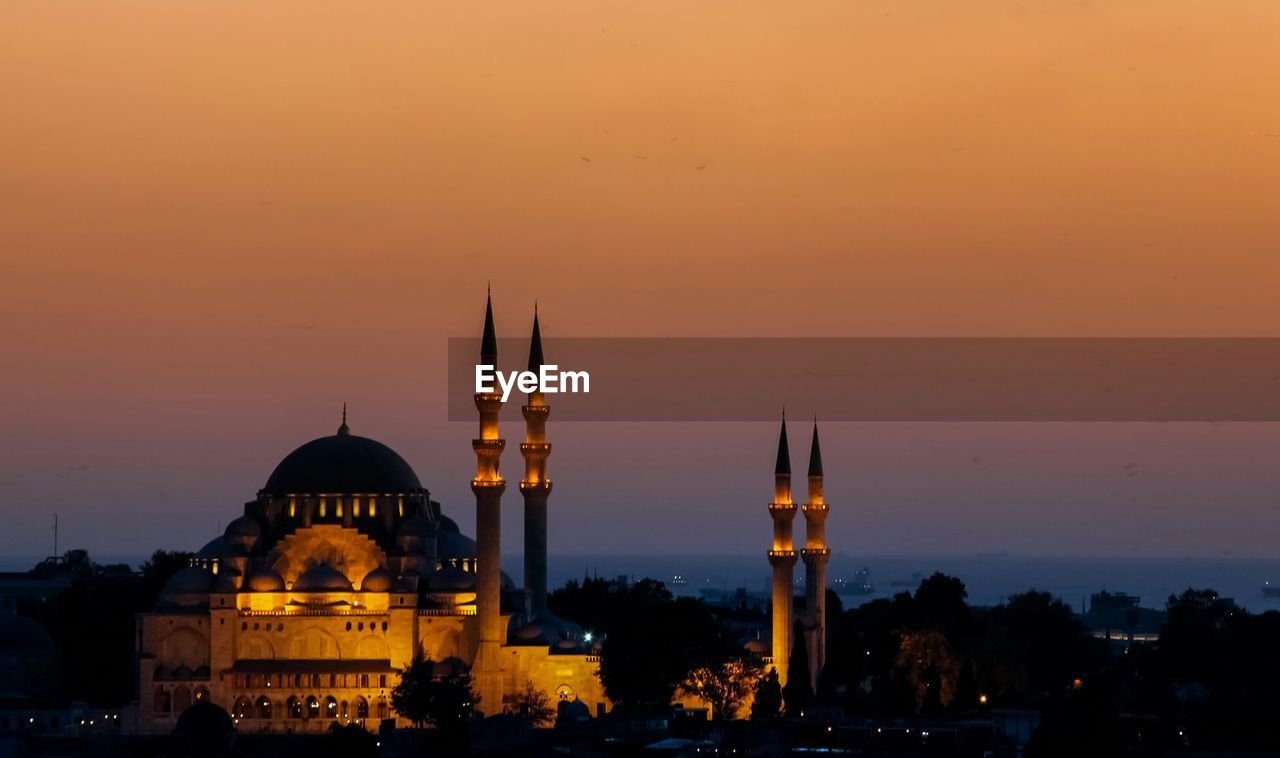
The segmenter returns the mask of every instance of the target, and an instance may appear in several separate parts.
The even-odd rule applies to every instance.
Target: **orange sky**
[[[1280,220],[1280,7],[1274,3],[897,1],[633,3],[607,2],[418,3],[6,0],[0,7],[0,327],[5,427],[0,439],[0,508],[9,518],[0,553],[43,539],[49,509],[75,515],[85,545],[153,546],[163,537],[102,530],[115,510],[141,518],[182,506],[193,515],[178,541],[197,539],[234,516],[289,447],[336,427],[336,405],[352,402],[355,428],[398,447],[461,522],[467,520],[468,427],[443,423],[443,338],[475,332],[485,281],[493,280],[501,332],[523,334],[533,298],[541,299],[548,330],[563,335],[1280,335],[1278,235]],[[649,470],[678,469],[655,428],[625,426],[564,431],[587,447],[552,461],[596,489],[557,488],[565,514],[596,517],[603,493],[633,507],[605,481],[640,464],[590,458],[600,446],[617,445]],[[1262,551],[1280,532],[1260,470],[1255,483],[1212,512],[1240,529],[1136,537],[1144,550],[1214,552],[1230,544]],[[741,446],[645,500],[712,497],[760,503],[769,483],[748,478],[745,461],[770,459],[771,432],[761,429],[760,453],[736,429],[703,428],[699,439],[735,438]],[[1069,549],[1126,548],[1092,541],[1088,519],[1109,511],[1108,484],[1099,481]],[[847,532],[851,546],[869,527],[899,534],[891,476],[871,503],[891,520]],[[1001,523],[996,511],[981,511],[1011,480],[997,476],[963,490],[982,518]],[[1046,537],[1021,521],[996,547],[1039,549]],[[725,551],[757,549],[769,527],[761,522],[723,545]],[[593,533],[582,526],[552,546],[587,549]],[[868,454],[849,431],[849,479]],[[1187,499],[1158,512],[1184,521],[1197,508]],[[1099,448],[1094,432],[1078,434],[1079,454]],[[943,477],[921,507],[956,489]],[[1249,442],[1280,434],[1258,426]]]

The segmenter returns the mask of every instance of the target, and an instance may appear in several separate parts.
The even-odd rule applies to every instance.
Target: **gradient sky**
[[[518,2],[499,3],[6,0],[0,7],[0,408],[0,554],[46,552],[52,511],[62,515],[63,544],[111,554],[197,547],[239,512],[289,449],[336,428],[341,402],[351,404],[353,430],[398,448],[449,513],[470,529],[471,426],[444,421],[445,339],[479,330],[486,281],[493,280],[500,333],[525,334],[536,296],[547,333],[563,336],[1278,336],[1280,276],[1280,7],[1273,2],[937,2],[933,0],[654,3]],[[832,547],[841,552],[1013,552],[1272,555],[1279,538],[1276,425],[1037,425],[833,424],[824,429]],[[741,553],[766,549],[774,427],[761,424],[562,424],[552,420],[552,551]],[[518,550],[518,495],[507,496],[506,549]],[[800,413],[821,412],[821,398],[785,398]]]

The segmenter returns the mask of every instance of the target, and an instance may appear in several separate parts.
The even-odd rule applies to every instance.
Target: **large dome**
[[[416,474],[406,461],[392,449],[374,440],[345,433],[345,424],[338,434],[313,440],[296,449],[282,460],[269,477],[262,491],[276,495],[291,494],[398,493],[420,490],[422,486]]]
[[[39,623],[11,612],[0,611],[0,653],[6,654],[48,650],[54,647],[51,638]]]

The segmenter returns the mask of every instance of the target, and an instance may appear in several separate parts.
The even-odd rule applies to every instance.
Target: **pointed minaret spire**
[[[547,545],[548,499],[552,486],[547,470],[547,460],[552,448],[546,437],[546,423],[551,409],[541,391],[529,392],[527,404],[521,409],[526,423],[525,441],[520,446],[525,465],[525,474],[519,486],[524,500],[524,584],[529,600],[529,611],[535,615],[546,609],[547,587]],[[530,346],[528,371],[538,374],[544,361],[537,304],[535,300],[535,311]]]
[[[350,433],[349,427],[347,423],[347,405],[344,401],[342,412],[342,422],[336,433],[340,436],[348,436]]]
[[[823,475],[821,455],[816,415],[815,415],[808,472],[808,476],[812,477],[816,476],[820,477]]]
[[[528,370],[534,373],[538,373],[544,361],[537,306],[536,300],[535,303],[535,315],[533,323],[530,347]]]
[[[497,365],[497,343],[492,310],[491,288],[487,288],[486,309],[480,355],[481,365]]]
[[[783,413],[775,472],[776,475],[791,475],[791,470],[789,448],[787,435],[785,413],[785,407]]]

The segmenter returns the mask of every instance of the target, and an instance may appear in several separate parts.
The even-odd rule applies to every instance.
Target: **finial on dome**
[[[342,418],[342,422],[336,433],[340,436],[348,436],[350,433],[349,427],[347,423],[347,406],[345,402],[343,403]]]

